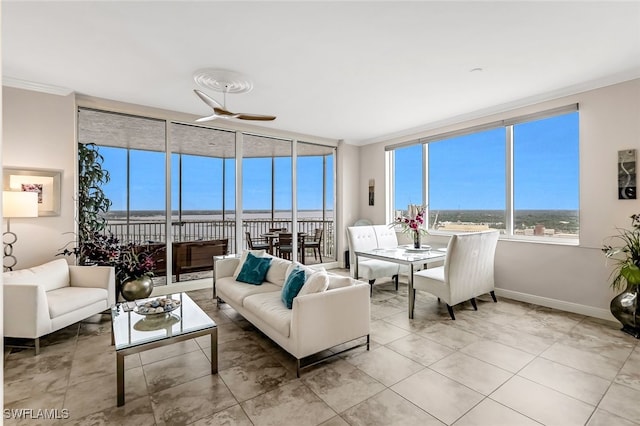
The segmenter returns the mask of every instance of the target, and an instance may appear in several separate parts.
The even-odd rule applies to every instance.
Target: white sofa
[[[115,304],[115,272],[113,267],[87,266],[70,266],[65,259],[59,259],[32,268],[6,272],[3,273],[4,302],[3,307],[4,337],[24,338],[35,339],[36,356],[39,352],[39,338],[45,335],[104,311]]]
[[[366,345],[369,350],[370,311],[369,286],[365,283],[327,272],[329,279],[329,287],[326,291],[298,296],[293,299],[292,309],[288,309],[281,300],[282,288],[286,278],[285,273],[292,262],[259,252],[258,256],[270,256],[272,260],[264,282],[259,286],[236,281],[234,274],[240,262],[240,258],[229,258],[217,259],[214,266],[214,296],[228,304],[275,342],[297,359],[297,374],[299,378],[301,367],[306,367],[313,364],[301,365],[302,359],[327,349],[366,336]]]
[[[399,264],[375,259],[361,258],[358,259],[358,277],[355,277],[355,251],[366,251],[381,248],[396,248],[398,245],[397,235],[394,229],[386,225],[373,225],[371,226],[355,226],[347,228],[347,232],[349,248],[351,276],[357,279],[362,278],[368,280],[372,292],[373,285],[376,279],[384,277],[392,277],[398,290],[398,274],[401,272]]]

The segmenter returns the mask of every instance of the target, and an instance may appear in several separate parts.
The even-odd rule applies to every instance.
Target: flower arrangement
[[[84,241],[80,244],[72,249],[66,248],[57,254],[66,255],[75,255],[79,260],[81,265],[111,266],[115,267],[117,281],[121,283],[129,279],[136,279],[145,276],[152,277],[155,264],[152,251],[144,250],[144,246],[132,243],[126,244],[121,244],[117,237],[110,234],[103,234],[99,232],[93,232],[90,239]]]
[[[619,233],[611,238],[618,241],[623,244],[619,246],[604,245],[602,250],[607,258],[615,260],[615,267],[611,275],[612,279],[611,286],[614,290],[620,290],[623,286],[625,282],[632,286],[636,286],[640,285],[640,214],[635,214],[630,216],[632,223],[632,229],[618,229]]]
[[[392,225],[400,225],[403,232],[412,232],[416,233],[427,234],[427,230],[422,227],[425,221],[425,217],[426,207],[414,205],[410,205],[408,209],[408,216],[403,216],[397,217]]]
[[[409,205],[407,216],[403,216],[397,217],[393,223],[389,226],[399,225],[404,233],[411,233],[413,237],[414,245],[416,249],[421,247],[420,236],[427,233],[427,230],[422,226],[425,222],[425,218],[426,206]]]
[[[118,263],[115,265],[118,278],[123,282],[128,279],[137,279],[143,277],[143,276],[152,277],[155,264],[152,253],[142,250],[141,252],[141,246],[130,243],[121,248],[120,257]]]

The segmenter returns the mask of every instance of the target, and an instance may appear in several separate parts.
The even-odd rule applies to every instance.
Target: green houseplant
[[[152,252],[143,250],[141,246],[133,244],[123,244],[106,229],[107,223],[104,216],[108,211],[112,204],[102,189],[104,185],[110,181],[110,174],[103,166],[104,158],[99,151],[99,147],[91,143],[87,144],[79,143],[78,148],[79,167],[78,202],[78,230],[77,239],[73,248],[65,248],[58,254],[76,256],[77,262],[82,265],[114,266],[116,273],[116,278],[118,289],[127,300],[149,296],[152,289],[151,279],[155,265]]]
[[[103,215],[108,212],[112,203],[101,188],[110,181],[110,173],[102,167],[105,158],[100,154],[99,149],[94,143],[86,144],[78,143],[79,158],[78,187],[78,238],[76,254],[79,264],[91,264],[97,260],[91,258],[94,253],[95,245],[103,243],[113,243],[107,239],[96,237],[102,235],[106,227],[106,220]]]
[[[614,290],[618,291],[624,288],[623,292],[612,299],[610,306],[611,312],[623,325],[622,330],[640,339],[640,324],[638,298],[638,291],[640,284],[640,214],[633,214],[631,218],[631,229],[618,229],[618,234],[609,238],[613,240],[613,245],[605,244],[602,249],[608,259],[612,260],[614,265],[611,275],[611,286]]]

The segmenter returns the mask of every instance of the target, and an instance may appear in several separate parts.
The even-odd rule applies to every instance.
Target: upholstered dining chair
[[[321,252],[321,245],[323,234],[323,228],[316,228],[315,233],[312,239],[305,240],[305,249],[312,249],[314,253],[314,258],[317,259],[319,255],[321,264],[323,262]]]
[[[457,304],[469,300],[476,311],[477,309],[475,297],[490,292],[494,302],[497,302],[494,290],[494,261],[499,232],[498,230],[453,235],[448,243],[447,254],[444,265],[439,267],[422,270],[414,273],[413,285],[414,289],[414,304],[416,290],[429,292],[445,302],[451,319],[456,320],[452,307]],[[412,314],[415,306],[410,306]]]
[[[254,241],[251,237],[251,235],[249,231],[245,232],[247,244],[249,249],[252,250],[269,250],[270,246],[268,242],[265,241],[267,240],[262,240],[258,239]]]

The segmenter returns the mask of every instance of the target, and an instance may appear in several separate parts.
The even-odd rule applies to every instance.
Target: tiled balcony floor
[[[640,425],[640,351],[637,340],[619,331],[618,324],[503,299],[496,304],[484,296],[475,312],[469,304],[455,307],[457,321],[450,320],[445,306],[426,293],[418,293],[414,321],[407,318],[407,289],[402,284],[397,294],[390,282],[374,285],[371,325],[371,351],[360,348],[303,371],[301,379],[296,379],[294,359],[264,336],[227,305],[216,306],[208,289],[188,293],[219,325],[219,375],[209,375],[208,338],[200,338],[130,356],[126,360],[126,406],[116,408],[115,353],[110,343],[109,316],[98,316],[45,337],[39,357],[31,351],[4,350],[4,408],[69,409],[70,418],[56,423],[132,425],[177,424],[214,425],[459,425]],[[5,424],[51,424],[55,421],[33,420],[20,422],[5,419]]]

